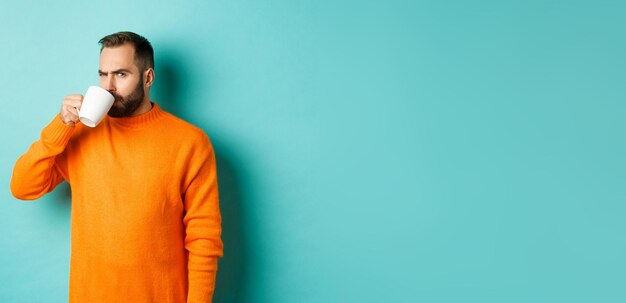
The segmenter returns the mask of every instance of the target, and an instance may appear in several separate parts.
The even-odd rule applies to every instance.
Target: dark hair
[[[134,56],[135,64],[139,67],[140,71],[144,71],[149,68],[154,68],[154,54],[153,49],[149,41],[144,37],[132,32],[119,32],[106,36],[99,40],[101,47],[100,53],[106,47],[113,47],[120,46],[126,43],[129,43],[134,46],[135,52]]]

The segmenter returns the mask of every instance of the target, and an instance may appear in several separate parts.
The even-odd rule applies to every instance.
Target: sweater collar
[[[141,128],[149,125],[156,121],[165,116],[165,112],[159,107],[157,103],[151,101],[152,107],[148,112],[136,116],[130,117],[121,117],[117,118],[106,115],[107,120],[113,125],[126,127],[133,128]]]

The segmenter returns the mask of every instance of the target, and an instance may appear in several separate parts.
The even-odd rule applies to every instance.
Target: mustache
[[[122,96],[115,93],[111,93],[114,97],[114,102],[119,102],[124,100]]]

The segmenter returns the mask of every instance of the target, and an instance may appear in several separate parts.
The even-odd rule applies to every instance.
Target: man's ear
[[[154,69],[152,68],[148,68],[144,73],[144,83],[147,87],[151,87],[153,83],[155,75],[154,73]]]

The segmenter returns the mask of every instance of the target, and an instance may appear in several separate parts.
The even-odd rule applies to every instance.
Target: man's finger
[[[67,109],[68,112],[76,116],[80,115],[78,113],[78,112],[77,108],[70,106],[68,106]]]

